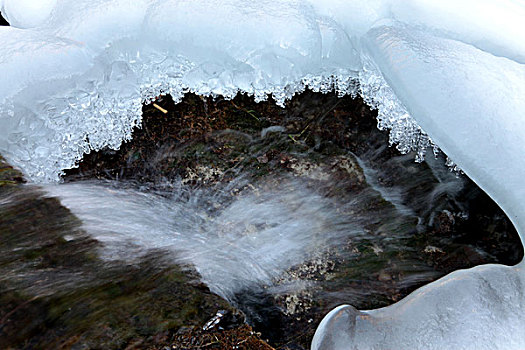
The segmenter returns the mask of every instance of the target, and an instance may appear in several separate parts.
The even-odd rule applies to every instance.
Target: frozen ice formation
[[[179,99],[185,92],[232,97],[238,92],[247,93],[262,101],[269,93],[280,104],[307,86],[317,91],[335,90],[341,94],[359,94],[379,112],[378,127],[390,130],[391,140],[402,151],[417,150],[421,159],[427,146],[439,145],[464,171],[499,203],[524,237],[525,227],[524,185],[525,159],[525,3],[519,0],[253,0],[64,0],[39,2],[0,0],[1,9],[14,27],[0,28],[0,73],[0,152],[34,181],[55,181],[62,170],[74,166],[84,153],[104,147],[118,148],[141,121],[141,103],[166,92]],[[336,308],[321,324],[311,347],[315,349],[495,349],[525,349],[525,268],[522,263],[516,267],[484,266],[454,273],[413,293],[400,303],[384,309],[360,312],[349,307]]]
[[[366,349],[522,349],[525,342],[523,307],[523,292],[524,288],[522,267],[511,267],[499,265],[484,265],[471,269],[457,271],[417,290],[401,301],[387,308],[368,311],[360,311],[348,305],[339,306],[325,317],[317,329],[312,345],[312,349],[343,349],[347,350]]]
[[[2,0],[0,3],[0,9],[4,16],[9,22],[13,26],[20,28],[31,28],[42,24],[50,15],[58,0],[41,0],[37,1],[31,0]]]
[[[483,188],[503,207],[522,235],[524,231],[525,207],[522,202],[525,197],[525,187],[522,177],[525,173],[525,129],[522,124],[525,116],[525,72],[524,65],[504,57],[498,57],[462,42],[436,36],[425,31],[398,25],[384,25],[370,30],[366,35],[366,48],[384,77],[394,88],[398,97],[439,145]],[[361,312],[349,306],[342,306],[332,311],[322,322],[313,341],[312,349],[522,349],[525,345],[525,318],[524,314],[525,268],[522,263],[514,267],[487,265],[455,272],[416,291],[402,301],[386,308]]]

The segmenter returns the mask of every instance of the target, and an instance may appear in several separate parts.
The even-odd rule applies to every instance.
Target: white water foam
[[[59,197],[62,203],[81,219],[86,232],[105,245],[100,254],[107,259],[118,259],[132,262],[153,249],[168,250],[174,261],[194,266],[210,289],[228,300],[232,301],[237,293],[257,287],[272,287],[278,278],[282,278],[287,270],[310,259],[316,258],[328,250],[362,234],[363,230],[358,223],[350,218],[341,216],[333,203],[309,189],[299,181],[281,179],[280,184],[271,190],[244,193],[226,202],[223,197],[231,198],[227,189],[224,197],[213,189],[187,189],[183,186],[162,195],[114,186],[110,183],[77,183],[45,186],[45,190],[50,195]]]

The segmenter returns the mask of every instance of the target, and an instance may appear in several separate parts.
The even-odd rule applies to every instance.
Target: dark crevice
[[[3,16],[1,12],[0,13],[0,26],[9,26],[9,24],[5,18]]]

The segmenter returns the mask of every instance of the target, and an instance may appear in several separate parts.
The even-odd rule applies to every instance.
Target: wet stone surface
[[[219,310],[237,315],[235,320],[216,325],[196,338],[208,339],[221,328],[230,326],[228,344],[243,341],[248,344],[262,344],[260,349],[269,349],[249,327],[243,325],[245,317],[221,298],[211,293],[191,267],[174,265],[165,258],[165,252],[152,252],[136,264],[115,261],[111,264],[98,258],[99,243],[84,233],[79,221],[54,198],[47,198],[36,186],[24,185],[21,174],[0,158],[0,349],[154,349],[159,348],[190,349],[187,339],[177,332],[198,330]],[[202,346],[203,349],[224,349],[221,341],[216,341],[213,346]]]
[[[351,222],[356,231],[333,244],[320,247],[271,282],[241,289],[227,302],[209,292],[191,266],[177,266],[163,258],[167,252],[155,251],[136,264],[102,262],[96,253],[98,243],[83,232],[80,222],[55,199],[42,197],[36,188],[22,184],[20,175],[5,165],[0,175],[0,230],[4,260],[0,260],[2,297],[0,317],[6,323],[0,330],[0,345],[31,348],[45,345],[75,348],[270,349],[261,339],[278,349],[306,349],[319,322],[325,313],[343,302],[364,309],[381,307],[396,302],[415,289],[452,271],[485,263],[516,264],[523,254],[518,236],[508,219],[486,195],[464,176],[457,177],[445,168],[443,158],[420,164],[414,163],[414,155],[401,155],[388,145],[388,136],[377,130],[374,115],[361,100],[306,92],[289,101],[285,110],[270,102],[254,103],[250,97],[238,96],[232,101],[199,97],[189,94],[177,105],[168,95],[143,108],[143,126],[135,131],[133,139],[117,151],[106,150],[86,155],[77,169],[66,171],[65,182],[110,180],[143,190],[168,194],[174,185],[217,192],[217,200],[207,203],[213,212],[244,196],[262,194],[276,188],[298,183],[328,201],[344,222]],[[203,330],[219,310],[226,310],[232,315],[242,312],[250,326],[243,324],[244,316],[229,325]],[[259,227],[245,227],[246,235],[257,235]]]

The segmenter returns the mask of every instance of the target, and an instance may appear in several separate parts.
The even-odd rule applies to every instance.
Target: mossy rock
[[[163,252],[150,252],[147,256],[139,258],[132,264],[119,261],[103,261],[97,252],[101,245],[83,231],[80,221],[56,199],[45,196],[37,186],[21,185],[20,174],[2,160],[2,165],[14,180],[12,185],[0,191],[0,199],[7,200],[0,208],[0,349],[122,349],[130,347],[141,348],[169,345],[175,334],[182,328],[200,328],[219,310],[238,312],[223,299],[209,291],[207,287],[198,281],[200,276],[190,267],[177,265]]]

